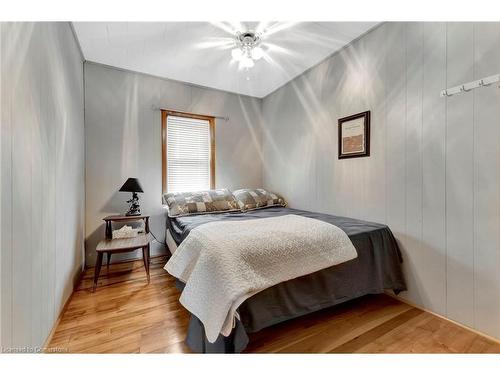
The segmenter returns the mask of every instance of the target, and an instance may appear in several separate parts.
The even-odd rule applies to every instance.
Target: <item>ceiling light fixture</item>
[[[235,39],[236,47],[231,52],[232,59],[239,62],[239,69],[247,69],[251,68],[255,65],[255,61],[261,59],[264,55],[264,50],[260,47],[261,41],[261,35],[256,33],[252,31],[247,31],[242,33],[238,32]]]

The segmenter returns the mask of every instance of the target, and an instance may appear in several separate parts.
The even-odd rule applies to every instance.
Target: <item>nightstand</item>
[[[118,215],[114,215],[103,218],[106,223],[105,230],[106,239],[100,241],[96,248],[97,256],[94,279],[93,291],[95,291],[102,263],[104,253],[107,253],[107,266],[109,267],[110,260],[112,254],[134,251],[138,249],[142,249],[144,266],[146,271],[148,282],[150,282],[149,264],[150,258],[150,244],[151,236],[149,232],[149,215],[132,216]],[[145,224],[145,232],[140,234],[136,237],[130,238],[124,238],[112,239],[112,222],[124,222],[137,221],[139,220],[143,220]]]

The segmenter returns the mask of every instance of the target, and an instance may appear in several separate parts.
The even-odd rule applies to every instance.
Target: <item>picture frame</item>
[[[365,157],[370,155],[370,111],[366,111],[338,119],[338,159],[361,157]]]

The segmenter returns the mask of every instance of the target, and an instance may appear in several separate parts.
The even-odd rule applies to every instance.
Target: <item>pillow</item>
[[[228,189],[218,189],[216,190],[212,190],[193,192],[171,193],[167,193],[163,195],[163,203],[168,206],[168,217],[177,217],[198,214],[239,211],[238,205],[234,197]]]
[[[266,191],[265,189],[240,189],[232,192],[237,201],[240,209],[243,211],[251,210],[265,207],[280,206],[285,207],[287,204],[285,200],[280,196],[274,193]]]

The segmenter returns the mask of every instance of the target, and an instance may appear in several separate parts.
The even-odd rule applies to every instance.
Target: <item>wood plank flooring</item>
[[[47,347],[73,353],[190,353],[189,349],[184,343],[189,317],[188,312],[178,303],[179,294],[174,285],[174,279],[163,270],[165,257],[152,258],[151,271],[151,282],[148,286],[142,260],[111,265],[109,270],[103,268],[96,293],[91,293],[93,269],[86,270],[79,286],[73,295]],[[500,353],[500,345],[459,326],[385,295],[376,295],[361,298],[268,328],[251,335],[247,353]]]

